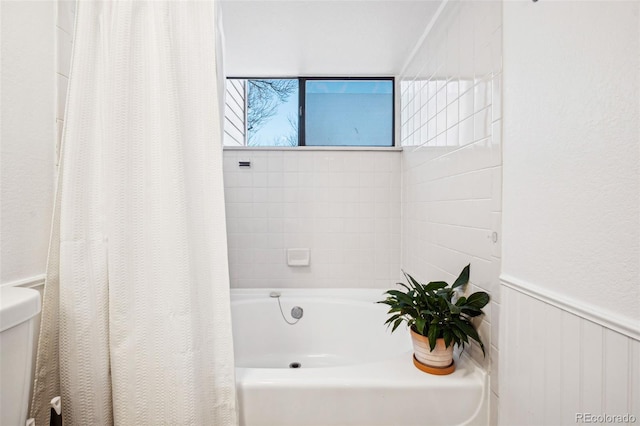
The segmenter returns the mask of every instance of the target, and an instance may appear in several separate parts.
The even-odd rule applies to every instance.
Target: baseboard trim
[[[34,288],[38,287],[43,286],[45,282],[46,274],[43,274],[35,276],[26,278],[2,284],[1,287],[15,287]]]
[[[508,275],[500,275],[501,285],[509,288],[570,313],[624,335],[635,340],[640,341],[640,322],[631,319],[620,315],[615,312],[604,310],[599,307],[574,299],[539,286]]]

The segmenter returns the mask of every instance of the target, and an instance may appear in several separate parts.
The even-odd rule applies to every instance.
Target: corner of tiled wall
[[[502,10],[500,1],[471,2],[463,1],[449,1],[400,77],[401,97],[401,137],[403,149],[402,166],[403,179],[402,268],[426,281],[441,279],[453,280],[466,263],[471,263],[471,284],[468,291],[486,290],[491,296],[491,302],[485,309],[486,315],[478,326],[487,354],[485,358],[477,344],[467,349],[472,357],[490,371],[490,388],[491,424],[496,424],[499,398],[498,379],[498,327],[500,311],[499,278],[501,262],[501,232],[502,120],[501,107],[502,69]]]
[[[56,0],[57,9],[56,26],[56,97],[57,101],[56,108],[56,127],[57,131],[56,148],[56,164],[58,164],[62,134],[64,123],[66,97],[70,71],[72,45],[73,39],[75,15],[76,2],[72,0]]]

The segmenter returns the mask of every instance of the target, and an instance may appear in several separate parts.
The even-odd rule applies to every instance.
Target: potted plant
[[[419,283],[410,275],[403,271],[408,283],[397,283],[405,290],[389,290],[385,292],[387,299],[377,302],[391,306],[388,312],[390,316],[385,323],[395,331],[402,322],[406,322],[410,329],[414,347],[414,363],[419,369],[435,374],[451,374],[455,368],[453,361],[453,348],[457,345],[463,347],[472,339],[478,342],[484,354],[484,346],[471,319],[483,314],[482,308],[489,302],[489,295],[485,292],[476,292],[466,297],[461,293],[469,282],[470,265],[466,265],[451,287],[444,281],[436,281],[425,284]]]

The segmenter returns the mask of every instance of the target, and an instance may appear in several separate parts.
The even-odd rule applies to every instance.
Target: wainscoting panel
[[[640,342],[633,338],[581,317],[507,286],[502,285],[500,345],[500,385],[501,393],[499,421],[501,425],[570,425],[589,423],[587,416],[626,416],[618,420],[610,418],[601,423],[631,424],[640,421]]]

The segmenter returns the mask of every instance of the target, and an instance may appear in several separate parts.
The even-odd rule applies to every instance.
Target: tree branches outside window
[[[297,87],[297,81],[286,79],[265,79],[261,80],[247,80],[247,128],[249,141],[267,121],[276,114],[279,106],[286,101],[295,91]]]

